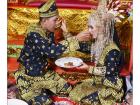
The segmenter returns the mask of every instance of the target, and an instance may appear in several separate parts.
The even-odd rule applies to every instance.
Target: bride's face
[[[103,26],[100,26],[100,23],[96,23],[96,22],[93,18],[89,18],[88,23],[88,29],[90,33],[92,36],[92,38],[96,39],[95,38],[99,40],[102,40],[103,38],[103,34],[104,30]]]
[[[94,39],[97,38],[97,30],[96,23],[93,18],[89,18],[88,23],[88,30]]]

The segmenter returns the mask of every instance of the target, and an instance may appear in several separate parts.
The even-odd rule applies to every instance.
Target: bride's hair
[[[95,27],[98,29],[97,34],[97,38],[95,40],[94,48],[93,48],[96,53],[95,55],[96,57],[97,62],[105,46],[110,43],[113,42],[114,29],[115,21],[115,17],[112,15],[114,14],[108,13],[106,6],[106,0],[100,0],[99,3],[98,7],[96,11],[91,13],[89,17],[89,20],[94,20],[95,22]],[[100,41],[99,38],[99,37],[102,37]]]

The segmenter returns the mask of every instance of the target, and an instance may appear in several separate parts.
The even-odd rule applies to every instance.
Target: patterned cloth
[[[63,92],[69,92],[71,89],[71,85],[70,87],[64,79],[63,79],[56,73],[52,70],[49,70],[45,68],[47,67],[49,62],[48,61],[49,58],[56,58],[62,54],[66,49],[67,46],[59,43],[57,44],[55,44],[54,39],[54,33],[45,31],[38,25],[32,25],[27,31],[27,36],[25,39],[24,46],[18,59],[18,61],[20,64],[19,70],[15,73],[15,76],[17,83],[16,82],[19,92],[20,98],[28,102],[29,105],[50,105],[50,104],[52,101],[49,94],[47,94],[47,90],[46,89],[50,90],[51,92],[56,94],[62,91]],[[65,43],[65,41],[62,42]]]
[[[28,75],[33,76],[38,76],[43,74],[43,71],[40,71],[40,69],[43,69],[48,65],[47,58],[56,58],[65,51],[66,47],[60,44],[56,45],[55,46],[54,39],[54,35],[53,33],[49,33],[47,39],[45,39],[41,36],[38,34],[40,33],[32,32],[31,33],[30,32],[25,40],[24,48],[22,49],[19,59],[17,60],[23,64],[21,65],[24,65],[27,71],[26,72]]]
[[[71,99],[77,102],[79,102],[84,105],[115,105],[116,102],[120,102],[124,92],[123,93],[122,84],[123,86],[122,79],[117,75],[119,74],[120,62],[120,51],[116,44],[112,43],[108,45],[104,48],[104,50],[101,55],[98,63],[97,66],[104,67],[105,67],[105,71],[106,71],[104,76],[102,75],[95,75],[94,73],[95,71],[93,70],[97,70],[96,67],[93,67],[92,72],[89,73],[93,73],[93,77],[91,79],[87,79],[83,81],[82,82],[82,83],[77,85],[70,93],[70,95],[69,95]]]

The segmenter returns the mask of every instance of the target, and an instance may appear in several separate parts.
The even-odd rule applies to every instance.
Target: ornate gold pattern
[[[67,40],[69,44],[69,51],[75,51],[81,47],[79,47],[79,43],[78,38],[77,40],[75,36],[67,38]]]
[[[40,13],[40,17],[49,17],[56,16],[58,13],[58,11],[53,11],[55,12],[44,13]]]
[[[121,101],[121,98],[119,98],[123,96],[123,91],[121,90],[122,91],[117,91],[111,88],[107,88],[105,87],[101,89],[98,94],[101,104],[102,105],[115,105],[116,102],[114,101]],[[105,101],[105,97],[106,98],[109,96],[112,95],[113,97],[114,98],[108,100],[106,99]]]
[[[14,7],[12,8],[8,8],[8,38],[11,35],[25,35],[26,30],[29,25],[35,23],[37,23],[39,20],[39,12],[37,8],[18,8]],[[89,10],[72,9],[59,9],[59,12],[60,16],[61,16],[66,20],[68,28],[71,33],[77,33],[85,29],[87,25],[87,18],[89,15],[91,11]]]
[[[19,56],[19,52],[20,54],[22,47],[23,49],[23,45],[8,45],[7,48],[8,46],[7,51],[8,57],[13,57],[18,58]]]
[[[104,61],[107,54],[108,52],[109,54],[109,51],[113,50],[111,49],[115,49],[119,51],[120,51],[116,44],[114,43],[110,43],[110,44],[106,46],[102,53],[100,58],[99,59],[99,64],[104,65]]]
[[[122,79],[117,78],[117,80],[116,84],[115,84],[110,81],[106,79],[105,79],[103,83],[106,87],[107,86],[111,87],[117,90],[120,90],[122,87],[123,83]]]
[[[51,5],[54,5],[52,4],[56,2],[53,0],[48,0],[48,2],[46,2],[40,9],[39,7],[39,12],[45,12],[50,9]]]
[[[87,20],[91,12],[91,10],[87,10],[73,9],[59,9],[59,12],[60,16],[61,16],[66,20],[69,32],[73,33],[77,33],[86,29],[87,29]]]
[[[92,86],[92,85],[94,81],[94,79],[87,79],[82,81],[84,82],[80,84],[77,84],[75,88],[73,89],[72,90],[69,95],[69,97],[73,100],[77,102],[80,102],[81,98],[82,98],[92,93],[93,91],[94,93],[97,89],[97,88]]]
[[[121,97],[122,97],[124,93],[122,89],[122,79],[117,78],[117,82],[118,83],[114,84],[109,81],[104,78],[106,77],[96,76],[92,76],[92,78],[83,80],[81,84],[79,84],[71,91],[69,96],[70,96],[71,99],[77,102],[80,102],[83,97],[88,96],[88,95],[97,91],[98,91],[98,97],[95,97],[99,99],[97,102],[99,105],[114,105],[115,102],[116,104],[116,101],[121,101]],[[86,100],[83,102],[87,104],[85,105],[94,105],[94,102],[91,103],[91,101]],[[99,104],[99,100],[100,102],[100,104]],[[104,82],[102,81],[105,80]]]
[[[70,37],[65,40],[61,41],[60,43],[66,46],[67,48],[65,52],[63,53],[66,53],[70,51],[77,51],[75,50],[79,49],[79,42],[76,38],[75,36],[71,37]]]
[[[60,92],[66,82],[66,81],[59,76],[59,75],[52,71],[48,70],[45,75],[36,77],[29,76],[25,74],[25,67],[20,64],[20,68],[19,69],[15,74],[15,78],[17,79],[17,78],[22,77],[24,78],[24,80],[20,79],[18,79],[17,83],[17,87],[19,88],[20,92],[22,98],[28,101],[29,100],[38,95],[41,93],[41,89],[49,89],[53,92],[56,93]],[[70,89],[66,90],[68,91],[72,90]],[[24,89],[22,88],[23,86],[24,88]]]
[[[105,76],[106,71],[106,67],[104,66],[102,67],[94,67],[92,70],[92,74],[100,76]],[[90,71],[91,73],[91,70]]]
[[[77,72],[69,74],[65,73],[61,74],[60,76],[66,80],[77,81],[77,82],[83,80],[87,79],[92,78],[93,75],[92,74],[82,73],[75,73]]]
[[[34,24],[30,26],[29,27],[26,33],[27,34],[31,32],[35,32],[40,34],[42,37],[47,38],[46,35],[47,37],[46,32],[46,30],[43,30],[40,25],[36,24]]]
[[[93,74],[94,68],[93,66],[89,66],[89,73],[92,74]]]
[[[77,85],[70,93],[70,98],[74,100],[75,101],[80,102],[83,97],[87,96],[91,93],[93,93],[97,91],[98,92],[98,96],[94,98],[98,98],[100,100],[95,104],[103,105],[113,105],[117,102],[115,101],[121,101],[121,97],[122,97],[124,93],[122,89],[123,82],[120,78],[116,76],[117,77],[113,77],[116,79],[116,83],[109,80],[104,76],[100,76],[92,75],[91,78],[92,79],[87,79],[83,80],[81,84]],[[105,56],[109,53],[108,52],[112,50],[112,49],[116,49],[116,50],[120,51],[118,47],[113,43],[109,43],[111,44],[107,45],[103,51],[101,56],[99,60],[100,66],[102,66],[104,65]],[[88,99],[84,100],[81,101],[84,102],[84,104],[88,105],[92,105],[92,104],[94,105],[94,102],[90,102],[92,101]],[[94,70],[98,68],[94,67],[90,67],[90,71],[93,75],[94,74]],[[103,69],[104,73],[106,72],[104,70],[107,68],[100,68],[99,66],[99,70],[100,69]],[[93,89],[88,90],[89,88],[90,87]],[[78,95],[77,93],[78,90]],[[100,104],[99,103],[100,101]]]
[[[40,20],[38,20],[39,18],[39,14],[37,9],[35,8],[9,8],[8,11],[8,35],[25,35],[26,30],[29,25],[35,23],[36,23]]]

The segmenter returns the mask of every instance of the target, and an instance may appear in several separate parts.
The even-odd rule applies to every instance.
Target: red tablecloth
[[[68,69],[59,67],[55,65],[54,68],[55,72],[56,72],[65,79],[71,84],[73,85],[79,82],[80,82],[81,79],[87,78],[91,76],[92,75],[87,72],[89,71],[82,69],[84,70],[75,68],[70,68]],[[89,62],[85,62],[89,65],[95,66],[94,65],[94,63]]]

